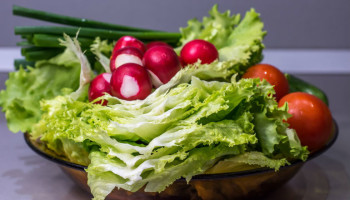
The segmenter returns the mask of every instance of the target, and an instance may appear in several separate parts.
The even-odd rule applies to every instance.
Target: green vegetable
[[[276,169],[288,163],[290,159],[306,159],[308,153],[306,148],[302,147],[294,131],[290,130],[283,121],[289,116],[285,107],[277,109],[277,103],[271,94],[275,90],[265,81],[261,82],[257,79],[243,79],[236,82],[236,73],[240,73],[245,64],[255,62],[252,54],[256,49],[247,44],[255,43],[262,49],[261,40],[256,40],[255,34],[250,39],[241,28],[235,36],[245,38],[243,43],[231,43],[230,49],[245,57],[238,59],[229,59],[202,65],[198,63],[188,66],[175,75],[168,83],[158,88],[144,100],[138,101],[126,101],[107,95],[100,97],[109,101],[109,106],[102,106],[75,100],[72,95],[55,97],[55,99],[43,101],[42,106],[44,113],[40,121],[31,133],[34,138],[40,138],[51,149],[68,157],[72,152],[68,152],[60,145],[64,140],[73,141],[79,147],[83,146],[85,150],[89,154],[88,177],[88,182],[95,199],[104,199],[116,186],[131,191],[136,191],[145,186],[145,191],[154,192],[162,191],[167,186],[180,177],[185,177],[188,181],[193,176],[204,172],[214,166],[216,162],[227,157],[231,167],[237,162],[232,156],[242,155],[247,159],[247,163],[262,166],[268,166]],[[94,44],[93,52],[101,56],[100,63],[107,62],[101,52],[110,49],[107,43],[97,39]],[[261,22],[249,16],[256,16],[253,11],[247,13],[248,19],[254,19],[252,24]],[[74,157],[70,156],[73,162],[79,162]],[[217,79],[222,81],[204,81]],[[250,20],[242,20],[245,24]],[[263,153],[253,153],[258,151]]]
[[[260,62],[263,58],[262,51],[264,48],[262,41],[266,33],[263,29],[263,24],[261,21],[258,12],[257,14],[253,8],[248,12],[247,12],[244,18],[237,26],[232,32],[229,36],[225,44],[226,44],[223,48],[219,49],[220,60],[239,59],[245,60],[245,58],[247,57],[251,58],[245,61],[250,61],[243,64],[241,70],[245,71],[248,67]],[[243,54],[234,47],[238,46],[242,46],[244,45],[249,45],[250,51],[246,52]]]
[[[207,172],[219,172],[224,170],[224,165],[233,170],[244,164],[278,169],[296,159],[306,160],[308,153],[306,148],[302,147],[294,130],[288,129],[285,121],[289,115],[286,106],[279,108],[273,97],[273,87],[265,81],[257,79],[238,79],[245,69],[261,60],[263,46],[262,41],[265,34],[259,15],[253,10],[248,11],[242,21],[239,15],[230,16],[230,12],[220,13],[214,5],[209,17],[205,17],[202,22],[191,20],[188,27],[181,29],[180,47],[189,40],[199,38],[210,41],[217,47],[220,54],[220,60],[207,64],[194,63],[182,69],[167,83],[158,88],[144,100],[126,101],[107,94],[96,100],[104,99],[108,101],[108,106],[93,104],[86,100],[88,84],[94,76],[87,57],[81,49],[76,38],[72,39],[66,35],[60,42],[66,49],[63,53],[51,59],[37,62],[35,68],[21,69],[10,76],[6,90],[0,92],[0,104],[4,109],[11,131],[30,131],[32,138],[40,138],[48,148],[76,163],[87,165],[88,182],[95,200],[102,200],[116,187],[134,192],[144,187],[146,192],[160,192],[182,176],[188,181],[195,175]],[[96,56],[101,68],[108,70],[108,56],[113,47],[112,43],[108,42],[112,35],[119,37],[122,32],[88,28],[81,28],[79,35],[90,39],[101,33],[101,38],[96,38],[90,50]],[[32,28],[16,28],[17,33],[32,42],[38,34],[57,34],[52,27],[42,29]],[[162,38],[177,41],[180,35],[172,33],[150,32],[129,32],[140,39],[149,40]],[[59,30],[74,36],[78,27],[66,27]],[[41,111],[38,105],[40,101]]]
[[[234,171],[242,171],[250,169],[253,169],[257,167],[266,167],[274,169],[276,171],[282,166],[289,164],[288,160],[283,158],[281,159],[272,159],[267,157],[261,152],[256,151],[252,151],[250,152],[246,152],[239,155],[228,158],[220,161],[206,172],[207,174],[228,173]]]
[[[50,34],[60,36],[65,33],[71,36],[75,36],[79,31],[79,36],[87,37],[90,38],[94,38],[98,36],[102,38],[107,39],[115,40],[123,36],[128,35],[135,37],[141,40],[166,40],[177,41],[180,37],[180,33],[160,32],[140,32],[122,31],[108,30],[96,28],[78,27],[74,27],[52,26],[16,26],[15,29],[15,35],[42,34]]]
[[[261,61],[262,59],[262,51],[264,47],[262,41],[266,33],[263,29],[263,24],[260,19],[258,13],[253,9],[246,13],[245,17],[240,22],[240,15],[236,15],[230,16],[229,10],[224,13],[219,13],[216,4],[209,13],[211,16],[203,18],[202,23],[195,19],[188,21],[188,27],[180,29],[182,36],[180,40],[181,45],[177,48],[177,52],[179,52],[184,44],[193,39],[202,39],[213,43],[219,51],[219,59],[222,61],[235,60],[241,63],[240,64],[239,69],[235,72],[243,73],[248,67]],[[239,49],[244,47],[246,50]]]
[[[26,48],[22,48],[21,51],[22,55],[24,56],[27,61],[31,61],[46,60],[51,58],[63,52],[65,50],[62,48],[43,48],[33,47],[30,47]]]
[[[203,17],[202,23],[196,19],[188,20],[188,26],[184,28],[179,28],[182,35],[180,42],[181,43],[180,48],[188,42],[194,39],[202,39],[210,42],[214,44],[218,49],[223,47],[227,45],[228,39],[232,34],[233,29],[234,30],[236,25],[240,22],[240,15],[234,15],[230,16],[230,11],[226,11],[225,13],[220,13],[218,10],[218,6],[214,5],[212,9],[209,12],[209,17]],[[258,30],[259,32],[262,30]]]
[[[322,90],[311,84],[297,77],[290,74],[287,74],[285,75],[288,81],[289,85],[290,92],[303,92],[311,94],[319,98],[327,105],[329,105],[328,97],[327,96]]]
[[[32,47],[33,45],[33,43],[29,41],[21,41],[16,43],[17,46],[28,47]]]
[[[28,65],[29,66],[34,66],[35,64],[35,62],[28,61],[24,59],[15,59],[14,64],[15,70],[19,70],[22,66],[23,69],[26,69]]]
[[[144,29],[126,26],[124,26],[113,24],[97,21],[82,18],[78,18],[66,16],[39,10],[31,9],[15,5],[14,5],[12,10],[14,15],[21,16],[29,18],[37,19],[50,22],[81,27],[99,28],[111,30],[135,31],[154,31],[152,30]]]
[[[103,199],[115,186],[135,192],[146,184],[145,191],[154,192],[162,191],[168,185],[180,177],[184,177],[189,181],[193,175],[202,173],[211,167],[221,158],[260,149],[265,145],[271,145],[272,149],[265,155],[276,161],[279,165],[274,165],[277,169],[287,163],[284,159],[305,159],[308,151],[300,145],[293,146],[288,133],[287,125],[282,122],[288,114],[285,108],[279,109],[271,94],[274,88],[265,81],[261,82],[257,79],[243,79],[237,82],[228,83],[215,81],[207,82],[192,76],[192,82],[178,84],[168,92],[156,92],[143,101],[122,101],[112,97],[108,97],[109,102],[114,99],[121,102],[107,107],[73,100],[69,97],[58,97],[52,100],[43,102],[44,114],[41,121],[36,125],[32,133],[34,137],[38,137],[56,151],[62,150],[58,144],[67,139],[82,145],[89,141],[85,148],[90,150],[90,157],[91,163],[88,167],[89,184],[96,199]],[[274,125],[265,125],[270,128],[263,128],[263,124],[254,125],[255,115],[260,115],[261,121],[271,121]],[[274,143],[267,139],[259,139],[269,134],[271,130],[274,137],[283,142]],[[263,162],[263,167],[269,163]],[[284,157],[279,162],[279,157]]]
[[[20,35],[25,40],[16,44],[25,47],[60,47],[58,40],[62,38],[62,34],[65,33],[73,37],[79,32],[79,41],[83,49],[87,51],[89,61],[95,66],[95,57],[90,54],[89,47],[97,36],[104,40],[107,39],[111,42],[118,39],[120,36],[129,35],[134,36],[143,41],[148,42],[156,40],[161,40],[168,43],[173,46],[176,46],[180,37],[180,33],[168,33],[166,32],[126,26],[101,22],[87,19],[71,17],[43,11],[26,8],[18,6],[13,6],[13,14],[19,16],[67,25],[71,27],[63,26],[48,26],[38,27],[34,26],[26,27],[15,27],[15,33]],[[43,59],[49,59],[54,55],[53,51],[46,49],[49,51],[32,52],[25,56],[27,60],[35,61]]]
[[[20,68],[19,71],[11,72],[8,79],[5,84],[7,88],[0,92],[0,104],[7,120],[7,125],[12,132],[16,132],[20,131],[25,132],[31,130],[33,125],[37,123],[41,118],[40,101],[44,99],[50,99],[59,95],[67,94],[73,91],[78,87],[79,81],[80,64],[78,59],[67,49],[65,52],[49,60],[37,62],[35,67],[27,67],[27,69]]]
[[[98,37],[97,37],[91,46],[91,52],[95,55],[96,59],[103,68],[104,70],[104,72],[106,72],[110,73],[110,58],[105,55],[110,55],[110,51],[111,53],[113,49],[113,45],[112,45],[106,40],[100,41],[102,40]]]
[[[62,47],[59,42],[59,39],[63,39],[63,37],[58,37],[55,35],[36,34],[34,34],[32,39],[31,40],[34,46],[35,45],[37,47]],[[93,43],[93,39],[88,38],[78,37],[78,41],[79,41],[82,48],[87,48]]]

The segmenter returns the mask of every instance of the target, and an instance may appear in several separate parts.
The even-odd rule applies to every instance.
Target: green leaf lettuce
[[[25,132],[31,130],[32,126],[40,120],[42,112],[40,109],[40,101],[44,99],[50,99],[60,95],[68,94],[73,91],[76,90],[79,85],[80,62],[74,56],[71,51],[67,50],[65,52],[49,60],[46,60],[36,63],[35,67],[28,67],[26,70],[22,68],[17,71],[9,73],[9,78],[5,84],[7,88],[0,92],[0,104],[6,117],[8,126],[11,131],[16,132],[20,131]]]

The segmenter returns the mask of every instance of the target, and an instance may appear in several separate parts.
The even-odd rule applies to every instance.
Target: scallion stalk
[[[133,27],[114,24],[81,18],[66,16],[49,12],[27,8],[19,6],[14,5],[12,10],[14,15],[41,20],[51,22],[68,25],[79,27],[86,27],[104,29],[112,30],[129,31],[140,32],[138,31],[145,32],[153,32],[154,30],[139,28]]]
[[[33,39],[32,37],[32,42],[35,46],[42,47],[63,47],[60,45],[59,38],[63,39],[63,37],[59,37],[56,35],[38,34],[34,34]],[[86,38],[78,37],[78,41],[79,41],[82,47],[88,47],[93,43],[93,39],[89,38]]]
[[[45,34],[62,35],[63,32],[71,36],[75,36],[79,31],[79,36],[91,38],[99,37],[103,39],[109,39],[116,40],[122,36],[129,35],[137,38],[141,40],[172,40],[176,41],[181,37],[180,33],[164,32],[139,32],[119,31],[115,31],[102,29],[92,28],[67,27],[45,26],[19,26],[15,28],[15,35],[41,34]]]

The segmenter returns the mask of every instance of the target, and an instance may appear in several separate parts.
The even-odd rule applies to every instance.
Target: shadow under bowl
[[[115,189],[108,195],[107,199],[114,200],[131,200],[176,199],[207,200],[230,199],[256,199],[264,196],[277,189],[293,177],[299,170],[305,162],[297,160],[289,165],[282,167],[277,171],[267,168],[259,168],[248,170],[228,173],[214,174],[203,174],[194,176],[188,184],[185,179],[179,179],[160,193],[144,192],[143,188],[136,192],[131,192],[121,189]],[[41,156],[57,164],[62,170],[66,174],[78,185],[87,192],[91,193],[87,181],[87,173],[85,172],[86,166],[84,166],[70,162],[64,158],[57,155],[53,152],[47,149],[40,141],[31,139],[28,133],[24,133],[25,141],[32,150]],[[331,147],[337,139],[338,133],[338,127],[336,122],[334,121],[333,131],[332,136],[325,146],[309,155],[307,162],[323,153]]]

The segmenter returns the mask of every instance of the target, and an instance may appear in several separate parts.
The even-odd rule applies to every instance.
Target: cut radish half
[[[111,91],[112,95],[125,100],[129,100],[144,99],[151,93],[152,89],[152,84],[149,75],[147,71],[143,66],[133,63],[127,63],[117,68],[112,74],[110,85],[111,85]]]
[[[94,78],[94,79],[90,84],[89,90],[88,93],[88,97],[90,102],[101,96],[105,95],[105,93],[111,94],[110,82],[111,78],[112,75],[109,73],[102,73]],[[99,100],[101,101],[93,102],[96,104],[101,104],[103,100]],[[107,105],[108,102],[104,100],[102,105]]]
[[[126,98],[129,98],[133,96],[137,95],[137,92],[138,94],[140,88],[139,87],[137,81],[134,77],[127,75],[126,74],[123,78],[122,84],[120,89],[120,93]]]
[[[173,49],[167,46],[161,45],[159,46],[155,46],[146,51],[146,52],[143,58],[143,63],[146,68],[151,72],[152,80],[152,82],[155,87],[159,87],[160,85],[158,84],[164,84],[166,83],[181,69],[180,62],[177,55]]]
[[[142,61],[143,53],[138,49],[134,47],[126,47],[121,49],[120,49],[113,54],[110,60],[110,69],[112,73],[116,68],[117,68],[122,65],[128,63],[133,63],[137,64],[142,65]]]
[[[163,84],[160,80],[152,71],[148,70],[148,71],[150,75],[150,76],[153,86],[157,88],[164,84],[164,82]]]

